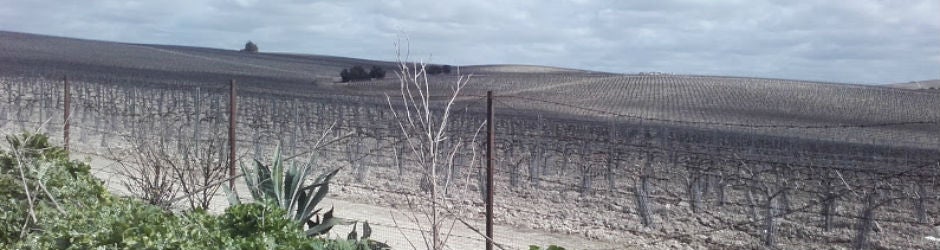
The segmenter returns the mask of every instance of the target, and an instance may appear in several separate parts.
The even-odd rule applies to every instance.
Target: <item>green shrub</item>
[[[266,232],[278,232],[291,231],[289,227],[297,227],[296,223],[286,218],[286,212],[274,206],[268,206],[257,203],[250,203],[246,204],[236,205],[227,209],[221,220],[221,226],[230,231],[230,235],[241,237],[248,237]]]
[[[31,246],[36,246],[40,249],[92,249],[98,247],[126,249],[143,249],[149,247],[168,248],[176,246],[179,240],[173,232],[180,224],[175,216],[157,207],[143,204],[138,201],[126,199],[117,199],[114,203],[82,209],[73,208],[68,210],[64,215],[44,214],[44,218],[41,223],[42,231],[33,235],[29,242]]]
[[[545,249],[546,250],[565,250],[565,248],[554,245],[551,245],[546,248]],[[529,250],[542,250],[543,248],[540,247],[536,245],[530,245]]]
[[[66,151],[49,145],[48,138],[43,135],[24,135],[17,137],[7,137],[8,141],[16,153],[0,151],[0,235],[0,249],[347,249],[351,250],[368,249],[367,241],[336,240],[308,237],[301,226],[279,206],[263,202],[231,206],[222,215],[212,215],[200,210],[176,214],[137,200],[111,197],[100,181],[91,176],[89,165],[75,161],[70,161]],[[31,197],[35,197],[35,222],[30,219],[26,193],[23,187],[24,179]],[[320,179],[314,183],[324,187],[324,193],[327,180]],[[45,185],[49,195],[38,189],[40,183]],[[63,211],[53,208],[53,196]]]
[[[46,135],[25,133],[19,136],[7,136],[6,139],[12,148],[11,152],[0,151],[0,202],[0,247],[14,242],[21,238],[22,233],[38,230],[36,222],[30,219],[26,189],[30,191],[28,196],[35,199],[34,205],[37,218],[48,210],[54,211],[52,197],[63,207],[74,206],[80,208],[108,201],[110,197],[103,184],[90,174],[90,166],[81,162],[69,160],[67,152],[61,148],[51,146]],[[47,190],[41,190],[40,184],[44,184]]]
[[[296,222],[286,217],[287,212],[276,206],[260,203],[252,203],[232,206],[220,217],[219,230],[228,233],[220,238],[221,244],[233,249],[367,249],[365,244],[354,241],[334,240],[307,237],[303,230],[297,226]]]
[[[353,241],[338,241],[306,237],[302,230],[284,216],[286,212],[277,207],[255,203],[232,206],[222,215],[210,215],[203,211],[195,211],[184,214],[176,215],[154,206],[130,199],[117,199],[113,202],[89,209],[71,209],[65,216],[43,220],[42,231],[35,233],[15,247],[26,249],[93,249],[97,248],[116,249],[366,249],[366,244]]]

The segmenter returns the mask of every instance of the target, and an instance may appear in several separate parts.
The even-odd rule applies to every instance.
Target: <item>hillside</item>
[[[936,131],[935,121],[940,120],[940,93],[883,87],[792,80],[712,76],[664,75],[626,75],[549,67],[514,65],[478,65],[459,67],[461,73],[473,76],[464,94],[477,97],[492,89],[501,97],[499,113],[555,116],[592,120],[612,117],[622,122],[641,122],[759,134],[850,142],[935,148],[938,142],[932,137]],[[378,96],[399,91],[398,81],[393,76],[383,80],[343,84],[333,83],[340,69],[356,65],[376,65],[394,69],[394,63],[330,56],[269,53],[245,53],[234,50],[161,45],[131,44],[66,38],[0,31],[0,75],[7,77],[36,77],[58,78],[65,75],[77,80],[134,84],[152,84],[215,85],[235,78],[244,90],[300,96],[332,95],[336,94]],[[454,75],[431,77],[441,82],[452,82]],[[448,84],[439,84],[441,90],[450,89]],[[461,100],[479,99],[470,97]]]
[[[449,158],[435,177],[450,186],[443,193],[454,209],[448,213],[475,223],[482,220],[486,184],[493,184],[496,225],[506,226],[496,238],[515,249],[534,243],[576,243],[571,250],[611,245],[613,249],[756,249],[775,236],[782,248],[797,246],[808,248],[847,247],[866,226],[877,223],[879,232],[871,239],[878,249],[934,249],[938,245],[921,239],[940,213],[933,195],[937,192],[936,163],[940,92],[892,87],[745,77],[653,74],[618,74],[532,65],[468,65],[456,67],[470,82],[452,107],[442,144]],[[93,171],[115,189],[149,167],[162,168],[163,163],[147,164],[147,147],[163,158],[212,165],[198,170],[231,171],[222,163],[263,159],[276,148],[291,158],[310,156],[318,166],[344,169],[333,180],[330,199],[375,205],[371,207],[339,204],[339,215],[375,222],[376,233],[398,249],[410,247],[396,232],[403,234],[390,210],[422,212],[412,199],[426,193],[428,167],[417,163],[422,157],[402,135],[403,125],[420,119],[402,119],[403,105],[398,105],[401,86],[393,73],[386,79],[346,83],[336,83],[339,70],[355,65],[396,68],[394,63],[331,56],[272,53],[246,53],[230,50],[178,46],[116,43],[7,32],[0,32],[0,133],[43,127],[53,141],[68,141],[72,155],[93,160]],[[495,91],[495,164],[492,183],[485,181],[482,149],[484,144],[476,132],[482,130],[486,91]],[[409,112],[431,111],[433,121],[458,76],[454,73],[429,77],[430,109],[418,103]],[[482,243],[479,235],[458,225],[459,250]],[[184,183],[191,168],[186,167],[169,183]],[[237,83],[236,105],[230,104],[230,79]],[[65,85],[69,92],[69,109],[65,109]]]
[[[924,89],[935,89],[940,88],[940,79],[934,79],[936,80],[913,81],[912,82],[900,83],[887,84],[883,86],[889,87],[905,89],[923,90]]]

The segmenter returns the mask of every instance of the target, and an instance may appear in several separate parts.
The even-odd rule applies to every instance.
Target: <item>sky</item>
[[[0,30],[123,42],[198,46],[239,50],[250,39],[263,51],[329,55],[382,60],[396,60],[396,43],[410,45],[411,58],[436,63],[458,65],[493,64],[520,64],[543,65],[621,73],[654,72],[779,78],[866,84],[896,83],[940,78],[940,0],[859,0],[841,1],[791,0],[769,1],[760,0],[608,1],[569,0],[473,0],[469,1],[405,0],[372,1],[362,0],[331,1],[277,0],[167,0],[154,1],[112,0],[6,0],[0,9]]]

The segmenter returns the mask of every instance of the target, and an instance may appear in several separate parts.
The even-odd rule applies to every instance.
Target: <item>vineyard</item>
[[[582,236],[610,243],[615,248],[754,248],[765,246],[789,249],[816,249],[834,246],[865,249],[934,249],[938,243],[926,240],[940,213],[940,166],[936,155],[940,149],[940,93],[879,87],[773,79],[680,75],[626,75],[530,66],[471,66],[459,68],[460,75],[470,75],[470,82],[457,98],[451,113],[445,145],[468,144],[438,176],[455,187],[444,191],[460,218],[479,221],[485,196],[482,129],[485,121],[486,91],[494,90],[496,155],[495,202],[497,224]],[[232,51],[166,46],[120,44],[6,33],[0,35],[0,126],[6,134],[39,127],[60,143],[64,141],[65,81],[69,82],[70,151],[91,156],[145,163],[155,160],[152,153],[194,164],[158,181],[155,186],[174,186],[168,192],[142,195],[144,200],[160,202],[227,177],[229,108],[235,104],[236,160],[265,159],[276,147],[297,160],[314,157],[325,166],[346,166],[338,178],[338,198],[390,207],[408,207],[403,201],[426,192],[422,177],[407,149],[394,109],[401,109],[400,83],[394,78],[343,84],[327,80],[342,68],[365,62],[391,67],[395,64],[344,58],[278,54],[242,54]],[[443,108],[455,75],[431,76],[432,107]],[[221,192],[216,187],[172,206],[206,207]],[[141,175],[149,171],[127,165],[109,171],[120,176]],[[148,193],[139,187],[155,183],[124,181],[130,194]],[[232,85],[237,89],[236,103],[229,102]],[[325,136],[336,139],[330,144],[316,144]]]

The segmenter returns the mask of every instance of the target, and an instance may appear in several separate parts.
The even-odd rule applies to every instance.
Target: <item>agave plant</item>
[[[243,162],[240,166],[253,201],[269,205],[275,205],[288,212],[286,216],[302,225],[307,224],[306,234],[310,236],[325,234],[335,225],[347,225],[355,222],[351,220],[334,217],[332,208],[325,212],[321,220],[318,214],[323,208],[316,208],[319,202],[323,200],[329,190],[329,181],[340,170],[338,168],[320,175],[307,185],[305,183],[314,171],[313,159],[301,166],[293,162],[286,167],[281,157],[280,146],[275,152],[273,161],[270,166],[264,164],[255,159],[253,167],[248,167]],[[229,202],[233,205],[241,203],[235,193],[229,192]]]

